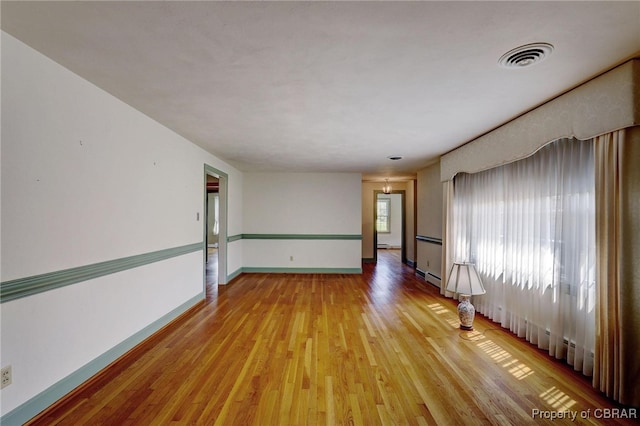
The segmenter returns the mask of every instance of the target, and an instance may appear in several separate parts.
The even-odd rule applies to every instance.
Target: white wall
[[[2,143],[1,258],[0,279],[6,281],[199,242],[203,242],[204,163],[216,168],[229,175],[229,234],[242,232],[242,173],[6,34],[2,32]],[[2,325],[1,364],[13,367],[13,384],[2,390],[2,416],[171,311],[203,294],[203,257],[201,251],[185,255],[13,301],[0,304]],[[242,251],[229,246],[229,263],[241,263]]]
[[[221,180],[221,185],[220,200],[226,198],[227,202],[226,210],[220,209],[222,223],[227,222],[227,237],[241,234],[243,231],[244,198],[243,194],[244,190],[244,174],[234,171],[229,174],[227,181],[227,188],[226,194]],[[242,241],[237,239],[237,241],[226,243],[227,257],[227,267],[226,274],[230,275],[242,267],[244,255]],[[220,241],[221,246],[225,246],[225,241]],[[228,171],[227,167],[222,170]]]
[[[244,234],[296,234],[313,235],[320,234],[357,235],[361,234],[361,175],[354,173],[244,173]],[[259,240],[243,239],[244,267],[305,268],[361,268],[361,240]]]

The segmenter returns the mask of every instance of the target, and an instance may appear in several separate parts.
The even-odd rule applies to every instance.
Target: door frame
[[[218,252],[218,285],[227,284],[227,261],[228,257],[227,246],[228,199],[228,175],[225,173],[207,164],[204,164],[203,189],[203,210],[205,213],[203,223],[203,290],[206,294],[206,274],[207,246],[208,218],[206,214],[207,210],[207,175],[213,176],[219,180],[219,229]]]
[[[401,196],[401,262],[407,264],[406,249],[406,190],[392,190],[390,193],[386,194],[382,190],[374,189],[373,204],[373,214],[374,218],[373,223],[373,229],[374,233],[373,244],[374,263],[377,262],[377,255],[378,233],[376,225],[377,223],[377,203],[378,195],[382,194],[386,195],[391,194],[400,194]]]

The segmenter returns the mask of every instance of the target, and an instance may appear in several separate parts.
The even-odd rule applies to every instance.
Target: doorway
[[[395,190],[385,194],[384,191],[374,190],[374,245],[373,249],[374,257],[374,261],[378,263],[379,257],[384,257],[385,262],[396,261],[402,263],[407,263],[405,240],[406,242],[405,207],[406,209],[405,190]]]
[[[206,214],[206,284],[208,293],[216,290],[218,283],[218,263],[219,241],[220,213],[219,204],[219,179],[211,175],[206,176],[207,181],[206,185],[207,191]]]
[[[204,293],[217,292],[217,286],[227,283],[227,209],[227,199],[228,175],[210,166],[205,165],[204,181],[205,185],[204,194],[204,234],[203,238],[204,244],[204,268],[203,279]]]

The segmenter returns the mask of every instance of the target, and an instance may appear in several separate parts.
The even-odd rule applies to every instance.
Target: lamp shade
[[[485,289],[479,276],[473,264],[465,263],[454,263],[451,269],[446,289],[448,291],[464,295],[478,295],[486,293]]]

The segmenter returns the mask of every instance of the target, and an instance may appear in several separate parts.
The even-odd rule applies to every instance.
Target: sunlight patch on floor
[[[486,339],[486,338],[483,333],[481,333],[475,330],[471,330],[473,331],[468,331],[464,332],[465,334],[464,338],[467,340],[474,341],[478,341]]]
[[[533,374],[533,370],[523,363],[516,359],[514,359],[501,366],[508,369],[509,373],[511,373],[516,379],[521,380]]]
[[[511,354],[506,351],[494,342],[490,340],[486,340],[478,344],[479,349],[480,348],[491,357],[494,361],[499,362],[505,361],[507,359],[512,357]]]
[[[450,309],[448,309],[439,303],[435,303],[427,305],[435,314],[440,315],[446,316],[445,321],[449,324],[454,328],[458,328],[460,324],[458,316],[453,313]]]
[[[432,303],[434,304],[426,305],[437,314],[441,314],[449,312],[449,310],[439,303]]]
[[[534,370],[522,362],[515,358],[508,352],[491,340],[485,340],[486,338],[483,334],[476,332],[468,334],[470,340],[474,341],[483,340],[476,345],[490,356],[495,361],[498,363],[502,363],[501,366],[506,369],[512,376],[518,380],[522,380],[534,374]]]
[[[539,396],[553,408],[558,411],[562,411],[569,410],[572,406],[576,404],[576,401],[574,400],[568,395],[554,386],[549,389],[541,394]]]

